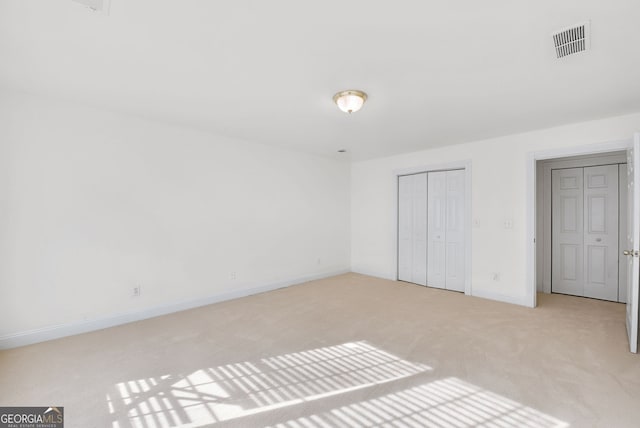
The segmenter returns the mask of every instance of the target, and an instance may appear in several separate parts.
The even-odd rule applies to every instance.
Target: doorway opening
[[[537,252],[538,244],[544,246],[544,242],[537,243],[538,220],[545,221],[537,215],[539,205],[537,188],[544,187],[544,176],[537,175],[538,161],[588,155],[615,156],[621,151],[627,151],[627,225],[626,248],[622,253],[627,259],[627,277],[626,328],[629,341],[630,352],[637,353],[638,347],[640,284],[640,214],[640,146],[640,133],[635,133],[632,139],[578,147],[574,147],[535,152],[529,154],[526,166],[527,234],[529,243],[526,247],[527,261],[527,300],[532,308],[537,304],[538,269],[544,258],[544,248],[542,250],[542,259]],[[607,218],[600,216],[606,220],[598,224],[602,230]],[[580,174],[574,174],[573,179],[580,180]],[[567,187],[577,187],[569,180]],[[542,288],[544,292],[544,272],[543,271]],[[582,181],[586,177],[583,170]],[[581,208],[575,204],[577,212]],[[598,181],[602,185],[602,176]],[[618,246],[619,251],[624,247]],[[549,282],[550,291],[552,286]],[[563,221],[561,216],[559,221]]]

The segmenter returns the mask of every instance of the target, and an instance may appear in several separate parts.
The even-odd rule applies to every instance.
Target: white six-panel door
[[[398,188],[398,279],[426,286],[427,273],[426,269],[427,247],[427,173],[399,177]]]
[[[564,169],[552,171],[552,291],[562,293],[614,301],[618,301],[619,276],[618,235],[619,192],[618,185],[619,177],[618,164],[592,167]]]
[[[627,248],[623,251],[628,261],[627,290],[626,317],[626,324],[630,348],[630,352],[637,353],[638,349],[638,329],[640,290],[640,261],[638,252],[640,247],[640,134],[635,134],[633,149],[627,150],[627,192],[628,213],[627,220],[628,224],[627,231]]]
[[[618,165],[608,165],[584,168],[584,206],[585,210],[584,233],[585,247],[584,251],[585,261],[585,273],[584,296],[606,300],[617,301],[618,295]]]
[[[560,293],[582,296],[584,292],[584,228],[583,223],[584,215],[583,168],[552,170],[552,291]]]

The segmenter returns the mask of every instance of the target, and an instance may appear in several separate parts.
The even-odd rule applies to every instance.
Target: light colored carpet
[[[530,309],[352,273],[289,288],[95,332],[11,350],[0,353],[0,405],[65,406],[66,427],[84,427],[252,426],[308,427],[317,426],[360,426],[631,427],[640,426],[640,356],[628,353],[624,323],[625,305],[559,295],[539,295],[539,308]]]

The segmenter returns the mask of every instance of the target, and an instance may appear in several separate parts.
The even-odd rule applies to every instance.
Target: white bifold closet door
[[[451,290],[464,292],[465,274],[465,232],[464,228],[465,208],[465,170],[446,171],[446,202],[447,206],[446,211],[446,268],[445,272],[446,276],[445,288]]]
[[[428,172],[428,233],[427,284],[432,287],[439,288],[446,288],[446,230],[447,208],[447,194],[446,171]]]
[[[460,170],[428,172],[428,207],[429,217],[428,221],[427,284],[432,287],[464,292],[465,272],[465,245],[464,241],[465,193],[465,170]]]
[[[427,173],[417,174],[399,177],[398,236],[398,279],[422,285],[427,285]]]
[[[464,292],[465,276],[465,232],[464,228],[465,210],[465,170],[452,170],[417,174],[399,177],[398,197],[398,279],[422,285]]]
[[[618,184],[619,174],[617,165],[602,166],[556,170],[552,171],[552,291],[562,293],[614,301],[618,301]]]

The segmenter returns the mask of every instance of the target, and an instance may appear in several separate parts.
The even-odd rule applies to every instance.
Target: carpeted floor
[[[539,295],[536,310],[352,273],[289,288],[95,332],[0,352],[0,405],[64,406],[66,427],[115,427],[216,426],[261,427],[363,426],[624,427],[640,427],[640,355],[629,354],[625,333],[625,305],[560,295]]]

